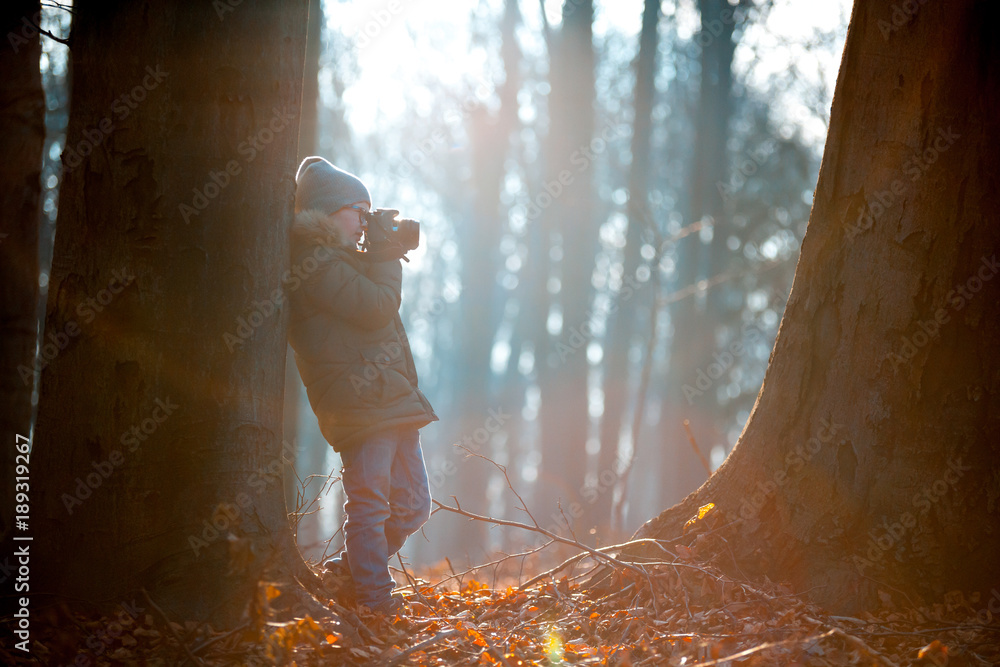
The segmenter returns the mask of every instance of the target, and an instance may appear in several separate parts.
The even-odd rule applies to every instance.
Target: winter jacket
[[[290,309],[289,339],[312,408],[318,418],[322,434],[337,452],[356,444],[375,431],[394,426],[422,427],[438,418],[420,390],[411,351],[398,311],[401,297],[401,261],[369,262],[351,245],[322,226],[323,215],[313,210],[297,213],[291,236],[292,277],[288,282]]]

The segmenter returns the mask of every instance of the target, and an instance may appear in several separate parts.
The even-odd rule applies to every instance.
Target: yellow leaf
[[[699,521],[703,519],[709,512],[713,510],[715,506],[714,503],[709,503],[700,507],[696,516],[688,520],[684,525],[683,532],[685,533]]]

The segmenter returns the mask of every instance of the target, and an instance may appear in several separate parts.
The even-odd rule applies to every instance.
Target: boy
[[[390,245],[366,254],[358,249],[372,201],[367,187],[354,175],[339,169],[321,157],[307,157],[296,173],[296,214],[291,235],[292,263],[306,279],[291,294],[289,338],[308,397],[325,439],[343,457],[343,484],[347,499],[346,550],[325,564],[327,584],[377,612],[393,615],[405,610],[401,599],[391,595],[394,584],[387,561],[430,516],[430,493],[417,430],[438,418],[420,390],[410,348],[399,314],[402,252]]]

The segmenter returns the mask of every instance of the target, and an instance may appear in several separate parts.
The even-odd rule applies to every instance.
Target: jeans
[[[428,519],[430,511],[430,491],[417,428],[404,427],[382,430],[341,453],[344,466],[343,484],[346,495],[346,551],[339,557],[346,561],[355,584],[358,602],[374,608],[388,602],[395,584],[388,570],[388,561],[403,545],[407,537],[416,532]]]

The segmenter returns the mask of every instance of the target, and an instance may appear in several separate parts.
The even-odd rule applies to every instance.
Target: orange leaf
[[[695,556],[695,552],[690,548],[684,545],[679,544],[674,547],[677,554],[681,559],[687,561],[694,560]]]
[[[700,507],[697,515],[686,522],[683,528],[683,532],[685,533],[699,521],[703,519],[707,514],[713,510],[715,506],[714,503],[709,503]]]

